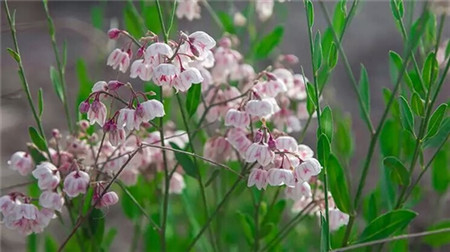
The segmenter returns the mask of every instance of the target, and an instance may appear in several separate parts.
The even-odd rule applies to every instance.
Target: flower
[[[61,179],[60,176],[58,169],[52,163],[48,162],[42,162],[42,163],[38,165],[34,171],[32,173],[35,178],[38,179],[38,185],[41,190],[51,190],[55,189],[58,185]]]
[[[14,209],[17,203],[10,195],[5,195],[1,197],[0,198],[0,211],[3,215],[4,216],[10,215]]]
[[[39,203],[42,207],[54,210],[61,212],[61,209],[64,204],[64,198],[59,194],[55,192],[49,191],[45,191],[43,192],[42,192],[39,198]]]
[[[232,149],[230,144],[224,137],[220,136],[216,137],[212,137],[206,141],[204,148],[204,156],[209,159],[213,160],[217,162],[221,162],[225,161],[230,158]]]
[[[274,158],[274,153],[270,150],[268,144],[254,143],[249,146],[245,156],[247,162],[251,163],[257,161],[260,165],[265,166],[272,162]]]
[[[128,108],[124,108],[120,110],[119,113],[117,120],[117,127],[120,129],[124,127],[126,127],[127,130],[132,130],[136,127],[139,128],[139,125],[135,126],[135,110]]]
[[[294,187],[287,187],[285,193],[287,198],[289,198],[295,201],[299,200],[303,197],[312,197],[312,194],[310,185],[306,182],[302,182],[298,181],[300,182],[296,182]]]
[[[244,157],[249,147],[253,143],[247,137],[244,131],[240,129],[236,128],[237,129],[231,129],[228,133],[226,139],[239,153],[243,153]]]
[[[88,187],[90,178],[88,173],[81,171],[76,170],[72,172],[67,175],[64,181],[64,186],[63,190],[69,197],[73,198],[77,196],[81,193],[82,194],[86,193],[87,187]]]
[[[202,82],[204,80],[199,70],[195,68],[189,68],[184,71],[180,73],[173,83],[173,87],[178,91],[186,92],[191,86],[193,84],[198,84]]]
[[[246,24],[247,20],[244,15],[240,12],[236,12],[234,15],[233,20],[234,25],[240,27],[244,26]]]
[[[298,146],[297,142],[293,137],[287,136],[280,136],[275,140],[277,149],[288,152],[295,153],[298,151]]]
[[[135,122],[147,122],[157,117],[163,117],[165,114],[164,108],[163,104],[159,101],[154,99],[139,103],[135,111]]]
[[[34,232],[38,232],[42,231],[39,220],[40,214],[39,210],[34,204],[17,204],[14,209],[9,215],[5,216],[5,224],[8,228],[19,231],[21,234],[28,235]]]
[[[18,151],[13,154],[8,162],[9,168],[15,171],[17,171],[23,176],[28,175],[33,169],[33,161],[31,156],[27,153],[22,151]]]
[[[215,47],[216,43],[214,39],[206,33],[202,31],[198,31],[189,35],[188,38],[190,47],[189,48],[192,54],[201,60],[201,59],[205,59],[208,55],[209,50],[210,50],[214,47]]]
[[[118,202],[119,198],[116,192],[111,191],[106,193],[100,198],[102,199],[98,200],[99,195],[94,196],[94,198],[93,203],[98,202],[95,207],[97,208],[108,207],[114,205]]]
[[[272,16],[274,4],[274,0],[256,0],[256,4],[255,8],[258,15],[259,20],[263,22],[267,20]]]
[[[186,187],[183,176],[179,173],[178,172],[174,172],[170,180],[169,185],[169,193],[177,194],[181,194],[184,188]]]
[[[179,0],[179,2],[176,10],[176,14],[179,19],[180,19],[184,17],[190,21],[194,19],[199,19],[201,10],[198,0]]]
[[[92,103],[88,111],[88,121],[89,119],[91,125],[95,124],[96,122],[101,126],[103,126],[106,120],[107,113],[107,109],[105,105],[97,99],[95,99]]]
[[[152,77],[153,71],[153,69],[150,64],[148,64],[142,59],[138,60],[135,60],[132,64],[130,70],[130,77],[133,78],[139,77],[141,80],[146,81],[150,81]]]
[[[263,117],[268,117],[274,113],[275,112],[274,105],[269,99],[265,99],[261,100],[252,100],[247,103],[245,109],[248,114],[262,118]]]
[[[164,85],[168,85],[172,86],[173,83],[179,73],[179,70],[172,64],[168,64],[164,63],[159,65],[154,69],[153,81],[156,85],[160,86]]]
[[[329,209],[329,227],[331,231],[333,231],[338,230],[341,226],[349,224],[348,223],[349,219],[349,215],[342,212],[338,209]]]
[[[110,66],[115,70],[118,68],[121,72],[125,73],[127,70],[129,66],[130,62],[130,54],[127,52],[123,52],[125,51],[116,48],[116,49],[112,51],[107,60],[107,65]]]
[[[280,168],[272,168],[268,170],[268,183],[273,186],[279,186],[284,184],[288,186],[289,187],[295,187],[295,181],[293,171]]]
[[[242,128],[244,129],[248,126],[250,122],[250,118],[248,114],[244,111],[240,111],[235,109],[229,109],[225,117],[225,126],[232,126],[238,128]]]
[[[266,189],[268,183],[267,179],[268,175],[267,171],[261,168],[253,168],[251,172],[248,179],[247,186],[250,187],[254,185],[256,186],[259,191],[262,188]]]
[[[313,158],[308,158],[298,166],[295,169],[296,178],[305,181],[309,181],[309,179],[313,176],[317,176],[320,172],[322,168],[322,167],[319,162],[319,161]]]

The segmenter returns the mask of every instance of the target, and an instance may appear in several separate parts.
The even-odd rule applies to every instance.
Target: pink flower
[[[28,175],[33,169],[33,161],[31,156],[27,153],[22,151],[18,151],[13,154],[8,162],[7,162],[11,170],[17,171],[23,176]]]
[[[108,83],[104,81],[100,81],[96,82],[92,88],[92,90],[90,90],[94,93],[95,92],[104,91],[104,92],[108,91]]]
[[[108,35],[110,39],[117,39],[119,36],[121,32],[122,31],[116,28],[113,28],[108,31]]]
[[[256,186],[259,191],[262,188],[266,189],[268,183],[267,178],[268,174],[267,171],[261,168],[253,168],[249,176],[247,186],[250,187],[254,185]]]
[[[184,71],[180,73],[178,77],[173,84],[173,87],[178,91],[185,92],[190,88],[192,84],[198,84],[202,82],[204,80],[199,70],[195,68],[189,68]]]
[[[208,55],[208,51],[215,47],[216,43],[214,39],[206,33],[202,31],[198,31],[193,33],[188,36],[190,47],[191,53],[197,57],[197,58],[202,59],[206,58]]]
[[[11,214],[13,211],[17,203],[10,195],[5,195],[1,197],[0,198],[0,212],[4,215],[2,216],[7,216]]]
[[[322,167],[319,162],[319,161],[313,158],[308,158],[298,166],[295,169],[296,178],[300,180],[307,181],[313,176],[317,176],[321,171]]]
[[[97,99],[95,99],[92,103],[89,109],[88,114],[88,121],[89,119],[91,125],[95,124],[96,121],[100,126],[103,126],[106,120],[107,113],[107,109],[105,105]]]
[[[105,124],[103,127],[104,131],[108,133],[109,135],[109,140],[111,144],[111,145],[116,146],[124,142],[125,140],[126,134],[124,129],[122,128],[118,128],[116,123],[112,119],[105,123]]]
[[[225,117],[225,126],[232,126],[237,128],[241,128],[245,129],[250,123],[250,117],[246,112],[237,110],[235,109],[229,109]]]
[[[228,132],[226,140],[240,153],[244,156],[247,151],[249,147],[253,143],[248,138],[245,133],[245,132],[239,129],[232,129]]]
[[[165,114],[164,108],[163,104],[159,101],[154,99],[140,103],[137,107],[135,113],[135,118],[140,118],[143,122],[147,122],[157,117],[163,117]]]
[[[127,130],[132,130],[136,127],[139,128],[139,125],[135,126],[135,110],[128,108],[124,108],[120,110],[119,113],[117,121],[117,126],[119,129],[125,127],[126,127]]]
[[[256,0],[256,4],[255,8],[258,15],[259,20],[263,22],[267,20],[272,16],[274,4],[274,0]]]
[[[306,182],[296,182],[295,185],[295,187],[287,187],[285,193],[287,198],[289,198],[296,201],[301,199],[303,197],[312,197],[312,194],[310,185]]]
[[[54,210],[61,212],[61,209],[64,204],[64,198],[59,194],[55,192],[49,191],[45,191],[43,192],[42,192],[39,198],[39,203],[42,207]]]
[[[263,97],[276,97],[278,94],[283,93],[287,91],[287,88],[285,84],[281,80],[277,78],[277,79],[260,82],[255,86],[255,88],[260,96]]]
[[[338,209],[330,209],[329,212],[329,222],[330,230],[333,231],[338,230],[341,226],[349,224],[348,223],[349,219],[349,215],[346,214],[342,212]]]
[[[158,65],[154,70],[153,80],[155,84],[159,86],[166,85],[172,85],[179,73],[179,70],[172,64],[167,64],[163,63],[163,64]]]
[[[112,191],[111,191],[106,193],[102,196],[102,197],[98,202],[95,207],[97,208],[108,207],[117,204],[117,203],[119,200],[118,194]],[[95,203],[98,199],[99,195],[95,196],[97,197],[94,196],[94,200],[93,203]]]
[[[150,64],[148,64],[142,59],[138,59],[140,60],[135,60],[131,66],[130,71],[130,77],[133,78],[139,77],[141,80],[146,81],[150,81],[152,77],[153,70]]]
[[[77,196],[81,193],[81,194],[85,194],[90,180],[88,173],[81,171],[73,171],[67,175],[64,181],[64,191],[69,197],[73,198]]]
[[[180,174],[176,172],[174,172],[170,180],[169,187],[169,193],[174,194],[181,194],[184,188],[186,187],[183,176]]]
[[[245,156],[247,162],[251,163],[257,161],[260,165],[265,166],[272,162],[274,158],[274,154],[269,148],[267,144],[254,143],[249,146]]]
[[[307,96],[305,82],[309,80],[302,75],[300,74],[295,74],[293,77],[293,87],[289,88],[286,94],[291,98],[297,100],[305,100]]]
[[[153,67],[155,67],[162,63],[163,63],[166,58],[172,57],[173,53],[173,51],[170,46],[164,43],[161,43],[157,42],[159,43],[154,43],[149,46],[145,51],[144,57],[145,61]]]
[[[6,227],[17,231],[24,235],[28,235],[34,232],[38,232],[42,231],[39,220],[40,213],[37,207],[31,204],[17,204],[14,209],[12,213],[6,216],[5,217],[5,223]]]
[[[37,165],[36,169],[32,172],[33,176],[37,179],[38,179],[38,185],[41,190],[51,190],[55,189],[58,185],[60,181],[60,175],[58,169],[52,163],[48,162],[42,162],[41,164]]]
[[[293,137],[287,136],[280,136],[275,140],[276,142],[276,147],[280,150],[294,153],[297,152],[298,148],[298,146],[297,142]]]
[[[301,145],[298,145],[298,150],[297,154],[299,155],[302,160],[305,160],[309,158],[312,158],[314,154],[313,150],[308,146],[303,144],[299,144]]]
[[[177,17],[180,19],[184,17],[190,21],[194,19],[199,19],[200,17],[200,13],[201,9],[199,3],[198,5],[198,0],[180,0],[177,7],[176,12]]]
[[[293,172],[290,170],[283,169],[279,168],[272,168],[268,170],[268,183],[273,186],[287,185],[289,187],[295,187],[295,181]]]
[[[130,62],[130,54],[122,50],[116,48],[116,49],[112,51],[107,60],[107,65],[112,67],[114,70],[117,69],[124,73],[126,72],[129,66]]]
[[[221,162],[225,161],[229,159],[231,155],[231,147],[230,143],[223,137],[219,136],[217,137],[213,137],[207,140],[204,147],[204,156],[209,159],[213,160],[217,162]]]
[[[251,115],[254,116],[262,118],[263,117],[267,117],[273,114],[274,112],[274,108],[273,104],[268,100],[264,99],[262,100],[253,100],[249,101],[246,105],[246,112]]]

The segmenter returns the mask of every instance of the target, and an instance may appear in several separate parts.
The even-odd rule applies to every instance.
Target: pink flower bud
[[[183,176],[180,174],[176,172],[174,172],[170,180],[169,187],[169,193],[177,194],[181,194],[184,188],[186,187]]]
[[[277,148],[276,142],[275,141],[271,135],[270,134],[268,142],[268,146],[270,150],[276,150]]]
[[[145,51],[145,47],[143,46],[139,48],[136,54],[136,57],[139,58],[140,58],[144,55]]]
[[[90,103],[87,101],[82,101],[84,102],[80,103],[79,108],[80,113],[84,114],[88,112],[90,108]]]
[[[298,57],[292,54],[287,54],[283,56],[283,58],[287,63],[292,64],[297,64],[299,61]]]
[[[69,197],[73,198],[77,196],[81,193],[81,194],[85,194],[88,186],[89,184],[90,177],[89,176],[86,172],[80,171],[73,171],[67,175],[64,182],[64,186],[63,190]]]
[[[33,169],[33,161],[31,157],[28,153],[22,151],[18,151],[12,155],[10,160],[7,162],[10,168],[11,169],[17,171],[23,176],[28,175]]]
[[[60,131],[57,129],[53,129],[52,132],[52,136],[57,139],[60,139],[61,137]]]
[[[108,31],[108,35],[110,39],[118,39],[119,35],[120,37],[121,30],[120,30],[116,28],[113,28]]]
[[[118,195],[114,192],[112,191],[104,194],[98,203],[97,202],[96,208],[107,207],[111,206],[117,203],[119,199]],[[95,197],[94,198],[95,200]]]
[[[227,37],[222,38],[219,42],[219,46],[226,48],[231,48],[232,44],[231,39]]]
[[[117,90],[121,87],[124,86],[124,83],[122,83],[116,80],[112,80],[114,81],[109,81],[108,84],[108,90],[112,91],[116,91]]]

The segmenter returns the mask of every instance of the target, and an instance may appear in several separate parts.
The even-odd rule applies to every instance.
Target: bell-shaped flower
[[[13,211],[17,203],[10,195],[5,195],[1,197],[0,198],[0,213],[4,214],[2,215],[5,216],[10,215]]]
[[[148,64],[142,59],[138,59],[140,60],[135,60],[131,66],[130,71],[130,77],[133,78],[139,77],[141,80],[146,81],[150,81],[152,77],[153,70],[150,64]]]
[[[247,103],[245,109],[248,114],[261,118],[263,117],[267,117],[273,114],[274,113],[274,109],[273,104],[269,101],[265,99],[261,100],[252,100]]]
[[[163,63],[154,68],[153,82],[158,86],[167,85],[171,86],[177,77],[179,73],[179,71],[175,65]]]
[[[329,209],[329,221],[330,231],[334,231],[338,230],[341,226],[349,224],[348,223],[349,219],[349,215],[342,212],[338,209]]]
[[[181,18],[186,17],[187,20],[191,21],[194,19],[199,19],[201,10],[198,0],[180,0],[177,6],[176,13],[178,19],[183,19]]]
[[[118,194],[113,191],[111,191],[106,193],[105,193],[98,202],[95,207],[97,208],[108,207],[117,204],[117,203],[119,200]],[[94,203],[98,200],[98,196],[96,199],[94,196],[94,200],[93,203]]]
[[[233,147],[234,148],[245,157],[245,154],[249,147],[252,143],[250,139],[246,136],[245,132],[237,128],[235,129],[231,129],[228,133],[226,139]]]
[[[274,152],[272,152],[267,144],[256,143],[252,143],[248,148],[245,157],[246,161],[250,163],[257,161],[260,165],[265,166],[272,162],[275,156]]]
[[[33,161],[31,156],[27,153],[22,151],[18,151],[13,154],[10,159],[7,163],[8,164],[10,169],[17,171],[23,176],[28,175],[33,169]]]
[[[183,177],[180,173],[176,172],[174,172],[170,180],[169,187],[169,193],[174,194],[181,194],[184,188],[186,187],[185,182]]]
[[[182,72],[181,72],[173,83],[173,87],[178,91],[185,92],[193,85],[191,84],[198,84],[202,82],[204,80],[199,70],[195,68],[189,68]]]
[[[255,9],[256,7],[256,12],[258,15],[259,20],[263,22],[267,20],[272,16],[273,12],[274,4],[274,0],[256,0]]]
[[[296,140],[293,137],[289,136],[280,136],[275,140],[276,142],[276,146],[279,150],[286,151],[294,153],[297,152],[298,148],[298,144]]]
[[[291,199],[295,201],[299,200],[303,197],[310,197],[312,196],[311,187],[309,184],[310,183],[300,181],[295,183],[295,187],[288,187],[286,188],[285,193],[286,197]]]
[[[144,102],[140,103],[136,109],[136,117],[141,117],[143,122],[147,122],[157,117],[162,117],[165,115],[164,106],[160,101],[153,99],[152,100],[148,100]]]
[[[268,183],[267,178],[268,177],[268,173],[265,169],[259,168],[253,168],[251,172],[248,179],[247,186],[250,187],[255,185],[259,191],[260,190],[263,188],[266,189]]]
[[[119,128],[116,123],[112,119],[105,123],[105,124],[103,127],[104,131],[107,132],[109,137],[108,138],[111,145],[116,146],[124,142],[125,141],[126,135],[125,131],[123,128]]]
[[[72,172],[67,175],[64,181],[64,186],[63,190],[69,197],[73,198],[79,195],[80,194],[85,194],[89,184],[90,178],[88,173],[81,171],[76,170]]]
[[[124,127],[128,130],[133,130],[135,127],[135,110],[128,108],[122,108],[119,112],[119,114],[117,120],[117,126],[119,129]],[[139,125],[137,125],[137,128],[139,128]]]
[[[299,74],[295,74],[293,80],[293,85],[290,89],[289,87],[286,93],[289,98],[296,100],[305,100],[307,96],[306,89],[305,81],[309,81],[303,75]]]
[[[285,185],[289,187],[295,187],[295,181],[293,172],[290,170],[279,168],[272,168],[268,170],[268,183],[272,186],[278,186]]]
[[[117,69],[124,73],[126,72],[130,64],[130,57],[129,53],[119,49],[114,49],[109,56],[107,60],[107,65],[112,67],[114,70]]]
[[[298,166],[295,169],[296,178],[300,180],[307,181],[313,176],[317,176],[321,171],[322,167],[319,162],[319,161],[313,158],[308,158]]]
[[[305,159],[312,158],[314,156],[314,152],[313,151],[309,146],[303,144],[299,144],[301,145],[298,145],[298,150],[297,154],[299,155],[302,160],[307,160]]]
[[[216,41],[210,36],[206,33],[202,31],[198,31],[193,33],[188,36],[190,47],[190,49],[193,55],[200,59],[203,59],[207,57],[208,51],[212,49],[216,45]]]
[[[101,126],[103,126],[106,120],[107,113],[107,109],[106,106],[102,102],[97,99],[95,99],[92,103],[88,111],[88,113],[87,115],[91,125],[95,124],[96,122]]]
[[[40,213],[38,209],[35,205],[26,203],[24,204],[17,204],[11,214],[7,216],[6,215],[4,220],[6,227],[15,230],[24,235],[28,235],[32,233],[41,231],[39,221],[39,217]]]
[[[56,166],[49,162],[42,162],[41,164],[37,165],[36,169],[32,172],[33,176],[38,180],[38,185],[41,190],[52,190],[56,188],[61,180],[59,172]]]
[[[234,109],[229,109],[225,117],[225,126],[232,126],[237,128],[241,128],[245,129],[250,123],[250,117],[245,111],[241,111]]]
[[[232,152],[231,154],[232,149],[230,144],[225,138],[221,136],[216,136],[218,137],[212,137],[206,141],[204,148],[204,157],[213,160],[217,162],[223,162],[227,160],[231,157]]]
[[[43,192],[42,192],[39,198],[39,203],[42,207],[54,210],[61,212],[61,209],[64,204],[64,198],[59,194],[55,192],[51,191],[45,191]]]
[[[164,63],[166,57],[167,58],[172,57],[173,53],[173,52],[172,48],[168,45],[164,43],[157,42],[150,45],[145,51],[144,57],[145,61],[149,63],[151,66],[155,67],[162,63]]]

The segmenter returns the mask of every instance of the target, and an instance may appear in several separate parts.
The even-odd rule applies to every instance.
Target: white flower
[[[27,175],[32,171],[33,167],[33,161],[31,156],[27,153],[22,151],[18,151],[13,154],[10,159],[7,163],[8,163],[10,169],[17,171],[23,176]]]
[[[268,172],[268,183],[273,186],[279,186],[284,184],[288,186],[289,187],[295,187],[295,181],[293,172],[290,170],[283,169],[279,168],[270,168]]]
[[[34,171],[32,173],[34,177],[38,180],[38,185],[41,190],[51,190],[55,189],[58,185],[60,181],[60,175],[58,170],[56,166],[49,162],[42,162],[42,163],[38,165]]]
[[[251,163],[257,161],[260,165],[265,166],[272,162],[274,158],[274,154],[269,148],[267,144],[253,143],[247,149],[245,157],[247,162]]]

